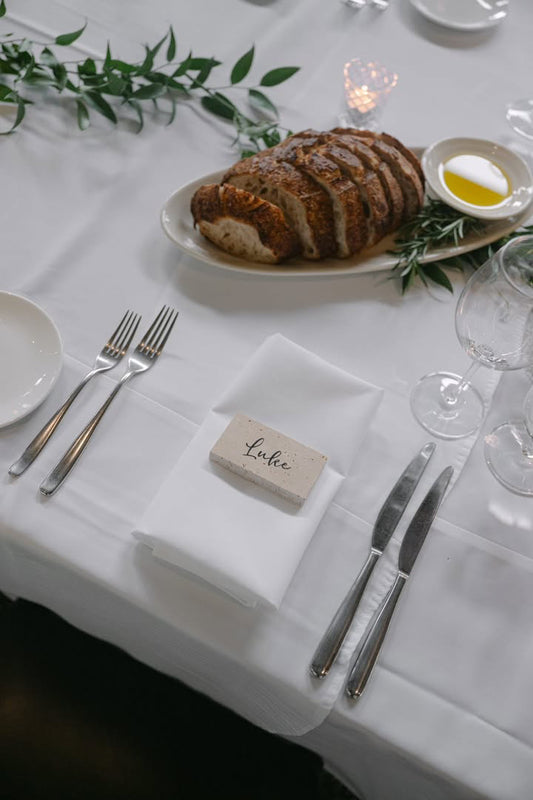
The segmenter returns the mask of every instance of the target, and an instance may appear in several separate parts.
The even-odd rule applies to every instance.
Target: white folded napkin
[[[261,603],[278,608],[306,548],[324,513],[346,475],[382,398],[382,390],[358,379],[277,334],[266,339],[212,410],[154,498],[134,532],[134,536],[151,547],[155,557],[185,570],[221,589],[246,605]],[[233,417],[239,411],[326,455],[328,461],[305,503],[298,509],[283,499],[210,461],[209,452]]]

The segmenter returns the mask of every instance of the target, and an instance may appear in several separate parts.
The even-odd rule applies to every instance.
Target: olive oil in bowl
[[[504,202],[512,193],[511,182],[503,169],[490,159],[483,156],[466,153],[452,156],[442,163],[439,170],[441,181],[450,193],[462,201],[476,207],[488,207],[497,206]]]

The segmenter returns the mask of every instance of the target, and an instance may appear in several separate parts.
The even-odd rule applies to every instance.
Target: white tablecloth
[[[341,694],[351,651],[393,575],[398,543],[408,520],[401,524],[373,580],[341,656],[327,680],[316,684],[308,675],[307,664],[332,613],[366,556],[372,523],[384,497],[410,457],[429,437],[411,418],[408,393],[419,376],[436,368],[463,371],[468,360],[454,337],[453,312],[463,278],[455,276],[455,297],[418,287],[402,298],[386,273],[329,278],[263,277],[217,270],[186,257],[162,235],[158,218],[161,205],[178,186],[234,162],[230,129],[188,102],[170,127],[150,118],[139,136],[125,123],[115,129],[100,120],[85,133],[78,132],[70,107],[54,102],[51,107],[30,107],[23,128],[1,141],[2,289],[20,293],[39,303],[53,317],[64,339],[65,361],[61,378],[44,405],[25,421],[0,431],[0,589],[43,604],[86,631],[117,644],[141,660],[188,683],[269,730],[289,736],[323,754],[328,766],[367,800],[465,798],[529,800],[533,778],[531,605],[533,600],[531,501],[507,493],[485,469],[480,437],[440,443],[412,506],[446,463],[456,466],[455,480],[402,599],[371,682],[356,706]],[[130,535],[136,522],[216,401],[260,343],[276,331],[355,376],[383,388],[385,397],[351,473],[319,526],[278,612],[245,608],[161,564]],[[393,2],[385,13],[369,7],[357,13],[338,2],[282,0],[268,3],[207,0],[123,4],[80,0],[42,3],[12,0],[1,26],[39,38],[76,29],[89,17],[87,32],[75,46],[84,53],[103,53],[109,37],[118,56],[136,58],[139,42],[156,42],[172,22],[183,54],[215,55],[229,67],[255,42],[257,77],[274,66],[301,65],[301,73],[270,93],[290,129],[333,127],[342,108],[342,65],[350,58],[364,54],[387,63],[400,77],[383,117],[383,128],[414,146],[454,134],[492,138],[525,150],[503,120],[506,100],[530,93],[532,11],[527,0],[513,1],[507,21],[495,29],[466,35],[427,23],[405,2]],[[164,302],[180,308],[180,319],[158,367],[132,384],[109,412],[89,450],[55,497],[41,498],[37,485],[117,380],[113,373],[96,379],[79,400],[37,462],[17,481],[7,477],[7,468],[84,372],[125,308],[135,308],[148,320]],[[526,375],[498,375],[482,370],[475,380],[491,407],[486,429],[517,411],[528,380]]]

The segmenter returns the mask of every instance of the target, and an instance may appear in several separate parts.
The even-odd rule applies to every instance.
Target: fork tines
[[[179,312],[167,306],[163,306],[161,310],[150,327],[146,332],[135,349],[150,358],[154,358],[160,355],[178,316]]]
[[[103,350],[113,357],[119,353],[124,356],[136,332],[141,316],[133,312],[128,310],[123,317],[116,329],[110,337]]]

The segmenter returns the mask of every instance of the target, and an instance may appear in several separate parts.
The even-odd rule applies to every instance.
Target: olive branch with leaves
[[[391,278],[400,280],[402,294],[414,285],[418,278],[426,287],[431,283],[439,285],[453,293],[453,287],[444,268],[464,270],[466,265],[476,270],[495,252],[509,240],[521,235],[533,235],[533,225],[523,226],[493,242],[457,256],[442,259],[437,262],[425,262],[424,257],[429,250],[436,247],[458,247],[469,234],[482,235],[486,227],[481,220],[457,211],[440,200],[428,199],[419,214],[405,224],[397,233],[395,239],[396,248],[391,253],[398,259],[392,269]]]
[[[91,123],[91,113],[96,112],[114,124],[118,123],[121,109],[131,110],[138,124],[138,132],[143,128],[147,103],[157,110],[166,112],[168,125],[174,122],[180,103],[198,97],[203,108],[212,114],[233,124],[235,131],[234,145],[239,145],[242,157],[276,144],[291,132],[280,125],[278,110],[263,89],[279,85],[294,75],[300,68],[295,66],[277,67],[266,72],[256,84],[244,86],[241,82],[250,74],[256,49],[251,46],[232,67],[228,85],[218,86],[207,85],[213,71],[223,63],[214,57],[199,57],[190,52],[180,60],[176,59],[178,47],[173,27],[153,46],[144,45],[143,60],[132,63],[114,57],[108,42],[105,58],[97,59],[89,57],[75,61],[61,61],[52,48],[69,46],[82,37],[86,24],[81,29],[56,36],[51,42],[35,42],[27,38],[16,38],[10,33],[0,35],[0,103],[11,104],[16,108],[15,119],[7,133],[13,132],[24,120],[27,107],[35,102],[27,94],[27,90],[38,88],[48,90],[74,101],[78,126],[83,132]],[[244,111],[226,92],[235,89],[245,93],[250,110]],[[0,18],[5,16],[7,10],[5,0],[0,0]]]

